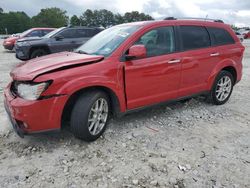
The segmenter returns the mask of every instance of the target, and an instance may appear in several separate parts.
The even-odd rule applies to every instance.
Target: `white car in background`
[[[240,40],[242,43],[244,40],[244,35],[237,31],[235,31],[235,32],[237,36]]]

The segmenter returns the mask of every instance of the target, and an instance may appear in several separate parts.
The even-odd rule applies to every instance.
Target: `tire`
[[[103,133],[105,131],[110,113],[110,101],[108,96],[104,92],[100,91],[90,91],[81,95],[77,100],[72,110],[71,118],[70,122],[71,130],[75,137],[76,137],[85,141],[89,142],[94,141],[100,137]],[[103,102],[102,109],[100,107]],[[96,107],[98,107],[98,111],[97,109]]]
[[[42,49],[37,49],[35,50],[31,53],[30,58],[31,59],[43,56],[48,54],[48,52],[46,50]]]
[[[230,72],[226,71],[221,71],[216,78],[211,91],[210,90],[209,99],[208,97],[209,101],[210,102],[216,105],[221,105],[226,103],[229,99],[232,93],[234,84],[234,80],[233,76]]]

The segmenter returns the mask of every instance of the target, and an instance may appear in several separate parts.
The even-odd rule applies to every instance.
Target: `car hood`
[[[16,42],[27,42],[40,40],[43,38],[40,37],[25,37],[20,39]]]
[[[48,72],[60,70],[69,68],[77,66],[82,66],[91,63],[99,62],[99,61],[103,60],[104,56],[82,54],[70,52],[60,52],[62,53],[53,54],[33,59],[26,62],[20,64],[13,69],[10,74],[13,80],[16,80],[29,81],[34,79],[40,75],[44,74]]]

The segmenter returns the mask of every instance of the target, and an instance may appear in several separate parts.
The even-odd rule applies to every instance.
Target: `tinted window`
[[[180,26],[180,33],[182,40],[183,46],[183,50],[186,50],[195,49],[209,47],[210,45],[210,40],[209,35],[207,31],[204,27],[196,26]]]
[[[75,33],[73,29],[67,29],[58,34],[59,35],[63,36],[65,38],[76,38],[75,35]]]
[[[175,51],[175,47],[174,32],[173,27],[162,27],[160,28],[154,29],[146,33],[141,37],[139,39],[135,44],[142,44],[146,47],[147,51],[147,55],[148,57],[157,56],[170,53]]]
[[[25,36],[28,37],[38,37],[36,36],[40,37],[41,35],[41,31],[39,30],[35,30],[31,32],[27,35]]]
[[[219,45],[230,44],[234,43],[234,40],[229,33],[225,30],[221,28],[218,28],[208,27],[208,30],[211,36],[212,41],[213,45]]]
[[[53,30],[42,30],[42,35],[44,36],[51,32]]]
[[[87,29],[75,29],[75,38],[81,38],[88,37]]]
[[[87,34],[88,32],[88,37],[92,37],[101,31],[100,29],[88,29]]]

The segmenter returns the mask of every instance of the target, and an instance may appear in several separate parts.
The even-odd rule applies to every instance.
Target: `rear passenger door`
[[[180,92],[180,96],[187,96],[207,90],[206,89],[208,78],[213,69],[217,62],[216,52],[211,46],[211,42],[209,34],[206,28],[202,26],[196,25],[180,25],[178,28],[181,45],[181,51],[182,49],[181,57],[182,61],[181,62],[181,71]]]

